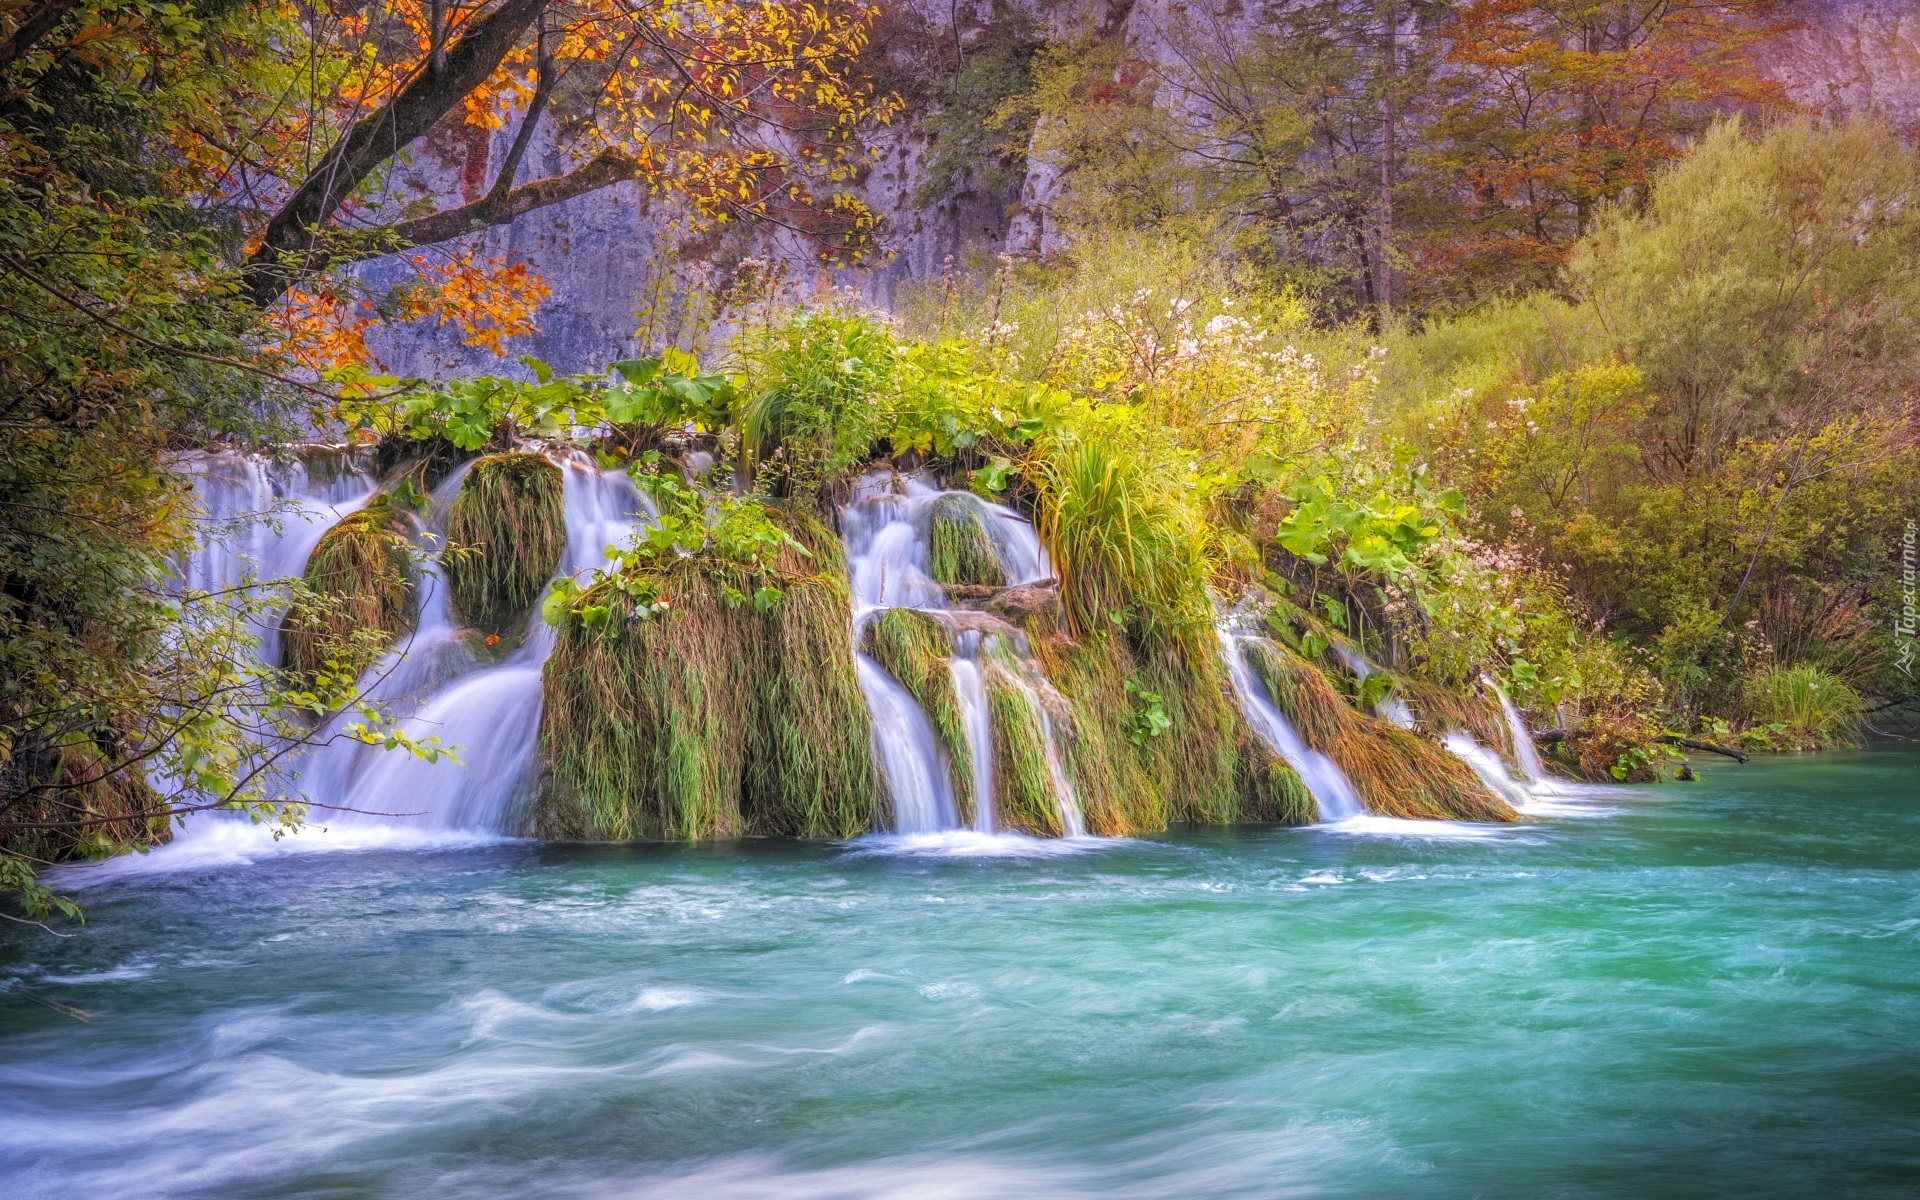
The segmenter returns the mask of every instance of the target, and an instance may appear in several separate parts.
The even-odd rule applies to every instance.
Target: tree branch
[[[341,256],[351,261],[375,257],[398,250],[439,243],[497,225],[506,224],[525,214],[634,177],[638,168],[637,160],[622,151],[608,149],[569,173],[529,183],[501,194],[499,182],[491,193],[477,202],[393,225],[366,250]]]
[[[459,41],[433,57],[368,120],[357,124],[332,148],[268,223],[260,246],[250,257],[243,271],[243,291],[248,300],[261,309],[270,306],[302,275],[313,269],[310,260],[318,234],[342,204],[376,168],[425,134],[467,94],[482,86],[547,6],[550,0],[507,0],[499,7],[469,24]]]
[[[17,59],[27,53],[59,24],[64,17],[76,6],[77,0],[49,0],[25,18],[12,34],[0,46],[0,74],[4,74]]]

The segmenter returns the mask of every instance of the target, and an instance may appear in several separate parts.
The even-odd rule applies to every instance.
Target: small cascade
[[[1326,755],[1307,746],[1287,718],[1277,708],[1247,662],[1244,646],[1254,639],[1223,627],[1219,633],[1224,664],[1249,724],[1296,773],[1315,800],[1322,822],[1339,822],[1362,816],[1365,812],[1355,789],[1338,764]]]
[[[1506,693],[1491,677],[1483,676],[1482,680],[1494,693],[1498,699],[1509,728],[1515,759],[1529,781],[1543,784],[1548,782],[1544,766],[1521,715]]]
[[[942,765],[938,743],[931,724],[911,695],[865,654],[856,656],[859,681],[872,717],[874,744],[890,787],[896,832],[903,834],[929,833],[958,826],[958,817],[948,777]]]
[[[1397,695],[1388,695],[1374,705],[1376,715],[1403,729],[1414,729],[1416,722],[1410,707],[1404,699]],[[1358,684],[1364,685],[1368,678],[1377,673],[1377,668],[1361,654],[1342,644],[1335,644],[1334,651],[1354,675]]]
[[[904,608],[933,614],[954,631],[950,671],[972,765],[971,826],[976,833],[998,832],[993,782],[992,725],[981,656],[987,652],[1006,659],[1009,672],[1034,704],[1064,829],[1071,837],[1083,833],[1084,822],[1054,737],[1052,724],[1033,681],[1038,671],[1016,659],[1005,637],[968,626],[981,615],[950,607],[946,590],[930,573],[933,511],[938,503],[972,505],[1008,586],[1045,580],[1051,567],[1032,525],[1017,512],[961,491],[941,490],[923,480],[880,472],[863,478],[840,516],[852,594],[856,652],[867,621],[885,609]],[[908,824],[921,805],[930,780],[947,779],[945,752],[916,701],[876,663],[861,655],[862,684],[873,719],[879,759],[894,799],[899,833],[924,831]],[[943,829],[957,828],[960,806],[946,784],[947,807],[934,806]],[[896,710],[902,703],[912,708],[911,718]]]
[[[1447,750],[1466,763],[1493,793],[1517,808],[1530,798],[1526,788],[1511,777],[1505,764],[1496,753],[1479,743],[1465,731],[1453,731],[1444,737],[1441,742]]]
[[[315,546],[331,527],[372,500],[379,486],[349,451],[341,453],[334,470],[315,471],[299,460],[282,464],[234,451],[192,451],[176,457],[171,465],[190,479],[203,528],[197,548],[177,565],[176,580],[180,588],[230,596],[237,602],[241,588],[300,576]],[[280,617],[278,611],[257,625],[260,662],[271,666],[278,662]]]
[[[976,657],[978,642],[978,635],[961,635],[950,663],[950,671],[956,691],[972,760],[973,807],[973,829],[986,835],[994,833],[993,763],[990,713],[984,683]]]
[[[345,765],[323,753],[304,775],[307,794],[336,812],[326,819],[344,824],[403,817],[424,829],[511,832],[523,825],[515,804],[528,793],[542,707],[542,668],[554,645],[554,633],[537,610],[530,615],[522,642],[502,661],[486,663],[467,647],[466,634],[455,626],[448,611],[444,581],[434,576],[421,589],[419,628],[413,638],[394,652],[386,679],[372,674],[362,684],[377,696],[398,677],[389,705],[409,735],[460,747],[461,766],[428,762],[377,748],[335,743],[351,758]],[[608,547],[624,545],[650,512],[625,472],[597,470],[580,455],[560,461],[568,538],[558,573],[572,576],[602,563]],[[461,483],[457,473],[436,489],[429,519],[441,527]]]

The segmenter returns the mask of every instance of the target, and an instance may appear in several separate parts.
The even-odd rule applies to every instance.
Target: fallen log
[[[1741,750],[1687,738],[1676,734],[1664,734],[1660,740],[1686,748],[1721,755],[1742,763],[1749,761],[1749,755]]]

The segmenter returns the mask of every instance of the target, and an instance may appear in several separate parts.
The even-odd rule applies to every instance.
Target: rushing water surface
[[[506,842],[308,851],[323,837],[274,846],[232,826],[142,858],[60,874],[88,907],[88,925],[71,939],[0,930],[0,1191],[11,1197],[872,1196],[1898,1196],[1920,1184],[1920,753],[1876,751],[1703,768],[1701,783],[1560,795],[1528,826],[1367,835],[1363,826],[1187,832],[1139,841],[1034,843],[961,832],[839,845],[582,848]],[[25,992],[86,1011],[85,1025],[33,1002]]]

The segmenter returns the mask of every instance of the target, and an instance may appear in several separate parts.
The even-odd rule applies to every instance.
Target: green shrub
[[[897,351],[890,333],[862,316],[801,311],[784,324],[749,336],[740,347],[749,378],[749,392],[739,411],[740,448],[757,488],[774,497],[811,497],[865,460],[885,416],[879,402],[891,386]]]

